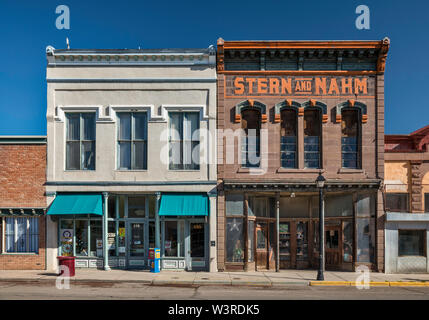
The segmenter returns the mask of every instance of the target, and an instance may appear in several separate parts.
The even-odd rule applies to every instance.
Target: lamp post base
[[[324,277],[323,272],[324,271],[318,270],[317,276],[317,280],[320,281],[324,281]]]

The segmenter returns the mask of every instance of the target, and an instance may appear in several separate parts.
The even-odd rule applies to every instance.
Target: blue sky
[[[322,1],[256,0],[178,1],[107,1],[72,1],[58,0],[28,1],[0,0],[0,38],[1,42],[0,59],[0,135],[33,135],[46,134],[46,64],[45,49],[48,44],[58,48],[65,48],[65,38],[69,36],[71,48],[162,48],[205,47],[215,43],[218,37],[230,40],[380,40],[387,35],[391,40],[391,46],[386,67],[385,80],[385,130],[387,134],[405,134],[429,124],[429,105],[424,95],[428,90],[429,60],[427,56],[429,45],[427,33],[429,29],[429,2],[413,0],[405,1],[352,1],[328,0]],[[370,7],[370,30],[358,30],[355,26],[356,15],[355,10],[360,3]],[[55,28],[56,7],[63,4],[70,8],[70,30],[59,30]]]

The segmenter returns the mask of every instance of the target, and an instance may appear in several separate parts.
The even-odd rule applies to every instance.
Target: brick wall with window
[[[46,219],[43,211],[46,207],[45,189],[46,173],[46,143],[44,138],[34,139],[22,142],[26,139],[16,137],[8,140],[0,139],[0,196],[0,270],[45,270],[45,249],[46,245],[45,238],[45,231]]]

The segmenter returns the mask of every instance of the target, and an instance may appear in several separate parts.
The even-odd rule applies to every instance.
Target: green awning
[[[170,194],[162,194],[161,201],[159,211],[159,215],[166,216],[209,216],[209,209],[208,198],[207,194],[193,193],[172,193]]]
[[[102,198],[102,194],[58,194],[52,204],[47,213],[49,215],[67,215],[90,214],[103,215]]]

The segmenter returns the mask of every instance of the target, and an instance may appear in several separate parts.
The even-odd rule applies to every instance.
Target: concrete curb
[[[276,281],[272,282],[268,281],[251,281],[207,280],[194,280],[190,281],[178,280],[156,280],[158,279],[148,280],[144,279],[140,280],[125,280],[93,279],[77,279],[73,277],[69,279],[71,283],[107,283],[115,283],[119,284],[130,283],[134,283],[145,284],[151,286],[179,286],[194,287],[205,286],[254,287],[258,287],[285,288],[293,286],[308,286],[331,287],[356,287],[356,281],[290,281],[280,282]],[[383,282],[379,281],[373,281],[368,283],[370,287],[429,287],[429,281],[387,281]],[[57,278],[0,278],[0,282],[16,282],[37,284],[42,282],[49,283],[55,283]]]
[[[429,287],[429,282],[419,281],[408,282],[404,281],[386,281],[384,282],[369,282],[369,286],[372,287]],[[310,281],[309,284],[311,286],[342,286],[340,287],[349,286],[356,286],[356,282],[354,281]]]

